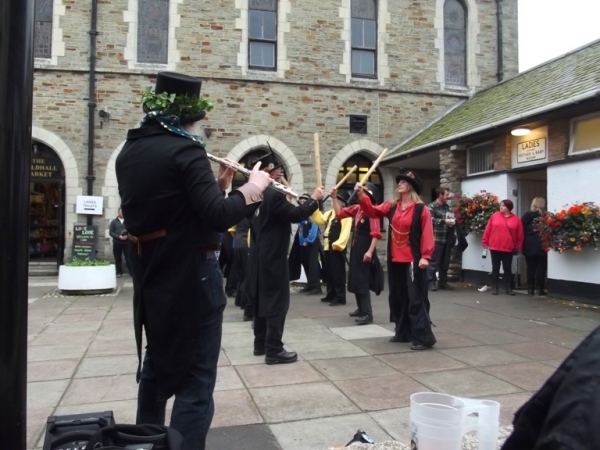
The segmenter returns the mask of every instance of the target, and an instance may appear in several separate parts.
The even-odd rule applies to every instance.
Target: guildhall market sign
[[[48,158],[40,157],[32,157],[31,169],[30,174],[31,178],[40,179],[54,179],[61,178],[61,174],[60,165],[56,160]]]
[[[546,159],[547,149],[546,138],[539,138],[517,144],[517,163],[525,163],[533,161],[542,160]]]

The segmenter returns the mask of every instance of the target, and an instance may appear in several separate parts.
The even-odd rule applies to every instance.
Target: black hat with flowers
[[[413,170],[407,170],[396,176],[396,183],[398,183],[402,180],[406,181],[411,185],[418,195],[421,195],[422,183],[421,179]]]
[[[275,169],[283,167],[284,163],[278,160],[275,154],[271,151],[262,156],[257,158],[251,163],[253,167],[257,162],[261,162],[260,170],[267,171],[265,172],[270,172]]]

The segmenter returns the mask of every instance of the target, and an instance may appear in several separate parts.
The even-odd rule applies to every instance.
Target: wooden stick
[[[336,191],[338,189],[344,184],[351,174],[353,174],[358,168],[357,164],[350,169],[350,170],[340,181],[335,187]]]
[[[363,186],[368,180],[371,174],[375,171],[379,164],[386,154],[388,150],[386,147],[374,162],[368,171],[363,177],[360,181],[360,185]]]
[[[318,133],[314,133],[314,146],[315,162],[314,160],[316,179],[316,185],[318,186],[322,186],[322,180],[320,160],[319,138]]]

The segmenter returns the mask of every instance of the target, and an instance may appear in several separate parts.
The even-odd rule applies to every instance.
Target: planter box
[[[74,295],[90,295],[111,292],[116,289],[117,285],[115,264],[106,266],[69,266],[63,265],[59,267],[58,289],[66,293]]]

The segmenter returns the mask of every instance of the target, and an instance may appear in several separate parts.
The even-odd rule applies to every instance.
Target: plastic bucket
[[[410,414],[411,426],[411,450],[460,450],[462,445],[463,431],[462,427],[459,425],[435,421],[429,421],[420,416]]]

